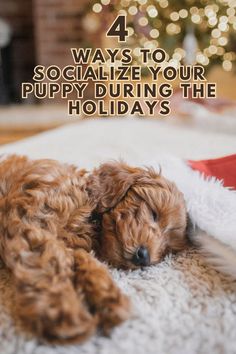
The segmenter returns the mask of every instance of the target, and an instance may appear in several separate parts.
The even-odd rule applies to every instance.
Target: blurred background
[[[139,63],[138,46],[152,49],[163,47],[168,54],[168,61],[162,65],[197,64],[205,66],[208,80],[217,83],[218,100],[204,100],[183,101],[177,89],[172,99],[172,116],[168,118],[160,118],[168,124],[188,125],[196,129],[205,129],[224,132],[228,134],[236,134],[236,76],[235,72],[236,46],[236,0],[201,1],[191,0],[99,0],[95,1],[81,0],[0,0],[0,144],[11,142],[63,124],[74,122],[79,118],[67,117],[67,103],[60,99],[50,102],[46,99],[38,101],[32,97],[26,100],[21,100],[21,82],[32,82],[33,69],[36,64],[47,66],[54,64],[63,67],[73,63],[70,50],[71,47],[117,47],[117,39],[107,39],[105,34],[118,13],[126,15],[129,34],[128,42],[124,46],[132,48],[136,54],[134,62]],[[88,97],[92,97],[92,90],[88,92]],[[149,80],[144,71],[144,80]]]

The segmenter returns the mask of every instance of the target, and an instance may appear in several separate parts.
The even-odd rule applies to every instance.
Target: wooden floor
[[[4,106],[0,107],[0,145],[9,143],[29,137],[37,134],[57,127],[72,122],[72,121],[66,114],[66,109],[64,106],[56,105],[12,105],[8,106]]]
[[[0,132],[0,145],[6,144],[9,143],[23,139],[35,135],[44,131],[48,130],[45,126],[45,129],[33,129],[31,130],[22,128],[22,130],[15,130],[17,131],[5,129],[1,131]]]

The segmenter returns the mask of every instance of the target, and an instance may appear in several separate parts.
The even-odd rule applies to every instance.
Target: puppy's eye
[[[158,220],[158,216],[157,212],[156,212],[152,210],[152,217],[154,222],[156,222]]]

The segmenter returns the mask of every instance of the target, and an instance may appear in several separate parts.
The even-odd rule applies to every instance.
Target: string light
[[[132,27],[128,27],[127,29],[129,34],[127,35],[132,36],[134,33],[134,29]]]
[[[220,23],[218,26],[218,28],[222,31],[227,31],[229,27],[227,23]]]
[[[130,15],[136,15],[138,12],[138,10],[136,6],[133,6],[129,7],[128,11]]]
[[[196,14],[193,14],[191,17],[192,22],[198,24],[201,22],[201,19],[200,15]]]
[[[139,25],[144,27],[145,26],[149,25],[148,24],[148,19],[145,17],[141,17],[138,21]]]
[[[229,18],[229,23],[231,24],[235,24],[236,22],[236,16],[229,16],[228,20]]]
[[[167,25],[166,30],[168,34],[173,35],[178,34],[181,30],[180,26],[173,23],[171,23]]]
[[[185,9],[181,9],[179,12],[179,13],[180,18],[184,18],[183,19],[188,17],[188,11]]]
[[[212,56],[213,55],[217,53],[217,47],[214,45],[210,45],[209,48],[209,52]]]
[[[129,5],[129,0],[121,0],[121,5],[124,7],[128,7]]]
[[[184,49],[182,48],[177,48],[173,51],[176,53],[179,53],[182,59],[183,58],[186,56],[186,53]]]
[[[217,23],[218,22],[216,17],[213,17],[209,18],[208,22],[210,27],[214,27]]]
[[[172,59],[169,61],[169,65],[175,67],[177,69],[178,68],[180,64],[178,60],[174,59]]]
[[[227,23],[228,22],[228,18],[225,16],[221,16],[219,19],[220,22]]]
[[[140,54],[138,54],[138,47],[153,48],[162,47],[168,51],[170,55],[163,66],[172,64],[176,66],[182,61],[186,54],[182,47],[185,33],[191,30],[190,24],[192,24],[192,35],[196,37],[197,47],[195,57],[195,62],[207,66],[220,58],[223,69],[229,71],[233,69],[233,64],[236,60],[236,54],[229,51],[228,47],[230,35],[236,28],[236,0],[220,0],[216,3],[212,0],[204,0],[194,1],[184,0],[180,3],[176,2],[174,7],[169,0],[99,0],[95,1],[92,9],[96,13],[100,13],[106,7],[112,5],[111,9],[115,12],[127,16],[128,30],[129,36],[127,39],[127,44],[134,48],[134,54],[137,58],[138,63],[140,60]],[[171,37],[171,43],[169,37]]]
[[[197,14],[198,12],[199,11],[197,7],[191,7],[190,9],[190,13],[193,14]]]
[[[229,71],[233,70],[232,69],[232,62],[228,60],[224,60],[222,65],[224,69],[224,70]]]
[[[119,11],[119,15],[122,15],[127,16],[127,11],[123,9],[122,9],[120,10]]]
[[[98,3],[97,3],[93,5],[93,11],[96,13],[98,13],[102,11],[102,5]]]
[[[160,7],[165,8],[166,8],[170,5],[169,4],[168,0],[160,0],[160,1],[159,5],[160,3]]]
[[[225,49],[222,47],[217,47],[217,55],[221,56],[225,53]]]
[[[150,32],[150,36],[153,38],[158,38],[159,36],[159,31],[156,29],[152,29]]]
[[[140,48],[136,47],[137,48],[134,48],[133,52],[135,56],[138,56],[136,57],[140,56]]]
[[[147,7],[147,10],[149,17],[154,18],[158,15],[158,11],[157,10],[154,6],[151,5]]]
[[[178,21],[180,16],[178,12],[172,12],[170,15],[170,19],[173,21]]]
[[[224,46],[227,44],[228,40],[226,37],[220,37],[218,40],[219,45]]]
[[[211,33],[213,38],[219,38],[221,34],[221,31],[220,30],[215,28],[216,29],[213,29]]]
[[[229,17],[232,16],[236,15],[235,14],[235,9],[233,8],[228,8],[226,12]]]
[[[181,61],[182,57],[180,53],[176,52],[175,52],[172,57],[173,57],[173,59],[180,61]]]
[[[104,5],[109,5],[110,4],[110,0],[101,0],[101,3]]]
[[[235,56],[235,53],[231,52],[228,52],[224,54],[223,57],[224,60],[234,60]]]

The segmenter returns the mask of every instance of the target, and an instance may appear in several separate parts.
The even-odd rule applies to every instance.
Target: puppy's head
[[[169,251],[175,252],[181,250],[186,247],[187,241],[186,235],[187,217],[186,209],[184,199],[182,194],[175,185],[150,168],[145,169],[139,168],[132,168],[121,162],[102,164],[93,174],[93,180],[99,192],[97,196],[99,201],[97,207],[97,214],[100,218],[101,228],[97,251],[100,258],[117,267],[126,268],[135,268],[150,265],[160,262]]]

